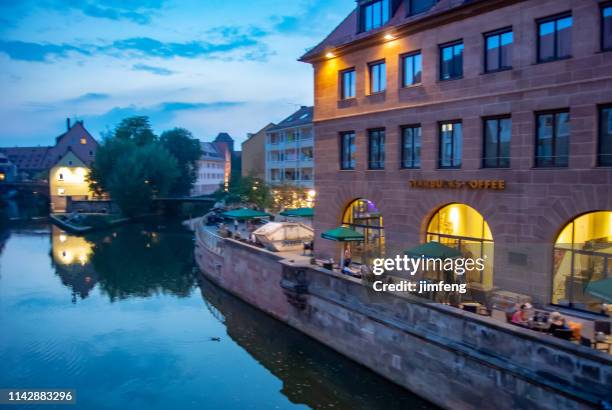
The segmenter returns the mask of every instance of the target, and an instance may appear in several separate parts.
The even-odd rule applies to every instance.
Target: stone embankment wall
[[[359,281],[314,267],[297,264],[266,251],[229,239],[223,239],[196,229],[196,259],[203,274],[231,293],[411,391],[445,408],[460,409],[567,409],[603,408],[605,402],[612,403],[612,360],[609,355],[565,341],[442,305],[423,303],[395,294],[373,292]]]

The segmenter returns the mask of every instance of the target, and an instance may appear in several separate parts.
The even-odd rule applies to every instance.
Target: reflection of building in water
[[[412,408],[427,409],[431,406],[419,398],[411,395],[398,386],[387,381],[370,371],[339,355],[334,351],[311,339],[225,292],[207,280],[201,280],[200,287],[203,298],[212,315],[224,323],[229,336],[269,371],[282,381],[283,385],[281,392],[293,403],[306,405],[312,408],[324,407],[345,408],[355,408],[356,396],[362,409],[379,408]]]
[[[64,285],[72,289],[73,302],[76,302],[77,295],[82,299],[87,297],[98,281],[98,276],[90,262],[90,259],[93,252],[93,244],[82,237],[69,234],[54,226],[52,229],[52,249],[51,253],[54,266]]]

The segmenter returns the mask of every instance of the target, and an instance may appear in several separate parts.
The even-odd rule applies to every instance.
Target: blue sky
[[[353,0],[10,0],[0,0],[0,146],[49,145],[65,128],[65,117],[81,119],[97,139],[103,131],[112,128],[124,116],[149,115],[156,133],[179,125],[190,130],[200,139],[207,140],[221,131],[227,131],[240,143],[248,132],[255,132],[269,122],[278,122],[301,105],[312,105],[312,67],[296,60],[306,49],[315,45],[341,21],[356,4]]]

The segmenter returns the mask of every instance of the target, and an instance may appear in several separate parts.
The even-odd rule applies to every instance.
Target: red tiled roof
[[[14,147],[0,148],[0,152],[4,153],[19,171],[32,172],[37,172],[44,171],[50,168],[62,157],[70,150],[81,160],[86,164],[90,165],[94,158],[98,143],[85,128],[82,122],[76,122],[70,129],[56,138],[56,144],[52,146],[26,147]],[[84,137],[88,140],[86,144],[81,144],[80,139]]]

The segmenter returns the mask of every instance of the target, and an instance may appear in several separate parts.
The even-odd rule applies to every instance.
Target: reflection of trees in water
[[[188,296],[194,286],[193,263],[193,248],[192,235],[181,227],[159,230],[154,226],[139,224],[119,227],[112,231],[101,231],[84,237],[70,234],[56,227],[52,227],[52,246],[51,253],[52,265],[63,284],[72,290],[73,303],[77,301],[77,296],[83,299],[87,297],[98,282],[101,290],[109,296],[112,301],[133,296],[146,297],[160,293],[169,293],[179,296]]]
[[[207,280],[201,280],[200,287],[204,300],[215,317],[224,322],[229,336],[261,364],[283,382],[282,392],[292,403],[305,404],[312,408],[371,409],[430,409],[436,407],[357,364],[292,328],[274,319],[224,291]]]
[[[87,239],[95,243],[90,262],[98,273],[101,291],[109,295],[111,301],[132,296],[147,297],[160,293],[169,293],[183,297],[189,295],[194,285],[193,262],[193,245],[192,236],[188,231],[178,228],[160,232],[156,231],[156,227],[138,224],[125,226],[110,232],[106,231],[88,236]]]

